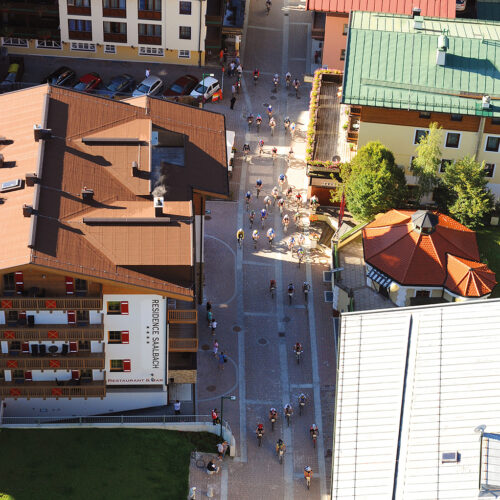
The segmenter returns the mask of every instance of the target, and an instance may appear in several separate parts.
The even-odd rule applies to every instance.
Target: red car
[[[189,95],[196,86],[199,80],[199,79],[194,76],[190,75],[186,75],[179,78],[167,88],[163,94],[166,97],[171,97]]]
[[[80,78],[79,80],[73,87],[75,90],[87,92],[93,90],[97,88],[101,85],[102,81],[101,77],[96,73],[88,73]]]

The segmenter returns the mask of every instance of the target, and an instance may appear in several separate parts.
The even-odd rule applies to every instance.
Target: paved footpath
[[[324,292],[330,285],[323,282],[323,271],[329,270],[328,257],[316,250],[306,251],[306,261],[299,268],[296,251],[290,252],[284,242],[292,235],[307,234],[308,210],[303,206],[299,225],[291,222],[287,235],[283,232],[279,210],[274,208],[262,230],[257,216],[255,226],[262,234],[256,249],[253,244],[244,198],[247,189],[254,193],[251,208],[258,213],[263,206],[263,198],[277,183],[279,173],[285,173],[291,186],[305,195],[307,183],[304,159],[310,85],[302,83],[299,99],[292,90],[284,89],[284,74],[289,71],[302,82],[304,74],[309,73],[311,14],[303,11],[303,4],[286,0],[274,0],[270,15],[266,17],[263,0],[250,4],[246,37],[243,86],[234,110],[229,109],[231,79],[225,79],[225,100],[206,107],[226,114],[226,129],[236,131],[237,158],[231,184],[233,202],[208,202],[211,214],[207,221],[205,242],[206,270],[205,297],[212,302],[214,315],[218,323],[216,335],[221,350],[228,354],[229,360],[221,371],[211,351],[213,338],[205,320],[205,305],[200,307],[200,348],[198,359],[197,412],[207,413],[214,407],[220,408],[221,395],[236,395],[237,401],[224,400],[224,419],[229,421],[237,442],[237,458],[224,460],[220,474],[209,478],[216,499],[260,500],[327,499],[330,481],[335,369],[331,304],[324,302]],[[285,115],[297,122],[298,130],[293,139],[294,158],[288,166],[286,158],[292,140],[282,125]],[[250,112],[263,114],[263,124],[258,134],[254,124],[249,131],[245,118]],[[287,447],[284,464],[280,465],[274,451],[275,441],[282,437]],[[278,125],[273,138],[267,123],[266,106],[271,103]],[[191,477],[191,486],[198,486],[197,498],[207,494],[207,484],[197,475]],[[320,427],[320,438],[315,449],[309,436],[309,426],[314,422]],[[279,410],[279,421],[272,433],[267,416],[271,406]],[[289,428],[283,418],[283,406],[290,402],[295,411]],[[306,489],[302,471],[309,464],[314,473],[310,491]],[[298,415],[297,398],[302,391],[309,399],[303,416]],[[302,283],[307,280],[313,285],[307,309],[301,290]],[[291,349],[296,341],[303,343],[304,352],[299,365]],[[262,447],[258,448],[255,430],[259,422],[264,423],[265,431]],[[242,250],[237,248],[235,233],[240,226],[246,231]],[[292,281],[297,289],[292,305],[288,304],[286,287]],[[264,234],[270,226],[274,228],[277,236],[271,249]],[[282,79],[278,92],[273,93],[272,76],[277,71]],[[268,290],[270,279],[276,279],[278,286],[276,297],[271,298]],[[263,180],[263,194],[256,200],[255,184],[257,177]],[[252,153],[246,162],[241,155],[243,143],[249,143]],[[256,66],[262,73],[255,87],[250,74]],[[258,155],[257,141],[261,138],[265,141],[265,154]],[[279,155],[274,162],[270,153],[272,146],[277,146]],[[292,218],[297,209],[288,205],[286,209]]]

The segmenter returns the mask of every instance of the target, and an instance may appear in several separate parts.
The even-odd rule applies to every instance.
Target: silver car
[[[133,92],[133,97],[144,96],[152,96],[157,95],[162,92],[164,86],[163,82],[158,76],[151,75],[138,84],[138,85]]]

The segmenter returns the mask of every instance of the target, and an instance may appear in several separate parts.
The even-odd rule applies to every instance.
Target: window
[[[76,278],[74,281],[74,287],[76,294],[81,296],[86,294],[88,290],[88,285],[86,280]]]
[[[67,4],[68,6],[83,7],[90,7],[90,0],[67,0]]]
[[[103,8],[116,9],[126,9],[126,0],[103,0]]]
[[[422,138],[427,136],[428,132],[427,130],[417,129],[415,133],[414,142],[414,144],[419,144]]]
[[[179,29],[179,38],[182,39],[186,39],[190,40],[191,38],[191,27],[187,26],[180,26]]]
[[[491,123],[494,125],[500,125],[500,117],[496,117],[498,118],[493,118],[491,119]]]
[[[78,51],[95,52],[96,50],[96,46],[94,43],[78,42],[71,42],[71,50]]]
[[[89,322],[89,311],[85,310],[79,310],[81,311],[76,311],[76,316],[77,324],[88,324]]]
[[[21,349],[21,342],[19,341],[12,341],[11,343],[10,341],[9,350],[12,351],[20,351]]]
[[[451,120],[454,121],[462,121],[463,116],[460,114],[451,114]]]
[[[92,370],[88,369],[84,370],[81,370],[80,373],[80,378],[83,378],[92,379]]]
[[[107,304],[107,314],[110,315],[127,315],[129,314],[128,307],[128,301],[108,301]]]
[[[428,290],[420,290],[416,291],[415,297],[422,297],[429,298],[430,296],[430,291]]]
[[[113,344],[129,344],[129,331],[108,331],[108,343]]]
[[[181,58],[190,58],[190,51],[188,50],[182,50],[182,49],[178,51],[178,57]]]
[[[179,4],[179,14],[184,15],[191,15],[191,2],[189,1],[180,1]]]
[[[75,19],[69,19],[68,21],[69,31],[80,32],[91,32],[92,30],[92,25],[91,21],[87,20]]]
[[[116,52],[116,46],[114,45],[109,44],[105,44],[104,47],[104,53],[109,54],[115,54]]]
[[[91,349],[91,345],[89,340],[79,340],[78,343],[78,350],[85,351],[90,351]]]
[[[341,33],[345,36],[347,35],[348,31],[348,24],[343,24],[343,33]]]
[[[0,371],[0,380],[4,381],[5,379],[5,373],[3,369],[1,370]]]
[[[343,61],[345,60],[345,55],[346,51],[345,49],[341,49],[340,54],[340,60]]]
[[[10,46],[25,47],[29,47],[29,41],[28,39],[9,37],[3,37],[2,40],[2,46]]]
[[[160,12],[161,10],[161,0],[139,0],[139,10],[146,11],[155,11]]]
[[[440,168],[440,172],[443,173],[448,165],[452,163],[452,160],[446,159],[442,159],[441,161]]]
[[[7,313],[7,321],[9,324],[12,323],[17,324],[17,323],[19,316],[18,311],[8,310]]]
[[[124,360],[110,360],[110,370],[113,372],[130,372],[131,370],[131,362],[128,358]]]
[[[4,274],[3,279],[3,283],[4,291],[15,291],[15,274],[13,273],[7,273],[9,274]]]
[[[484,170],[484,176],[487,177],[492,178],[494,173],[495,165],[496,164],[489,163],[485,163]]]
[[[445,146],[448,148],[459,148],[461,134],[459,133],[454,133],[448,132],[447,135]]]
[[[488,136],[486,140],[486,151],[493,152],[498,152],[500,147],[500,137],[490,136]]]
[[[113,34],[126,34],[127,32],[127,27],[126,23],[114,22],[105,22],[103,23],[104,27],[104,33]]]
[[[36,48],[39,49],[51,49],[62,50],[63,46],[61,42],[60,41],[46,40],[36,40]]]
[[[139,31],[139,35],[148,36],[154,36],[161,37],[161,25],[157,24],[139,24],[138,27]]]
[[[150,55],[159,56],[163,56],[165,51],[161,48],[157,47],[152,47],[142,46],[140,47],[139,48],[139,55],[143,55],[146,56]]]
[[[425,119],[429,119],[431,117],[431,113],[429,112],[420,112],[419,115],[419,117]]]
[[[15,379],[24,379],[24,371],[22,370],[13,370],[12,373],[12,378]]]

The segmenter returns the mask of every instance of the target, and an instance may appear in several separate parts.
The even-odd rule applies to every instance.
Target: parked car
[[[199,83],[191,93],[190,95],[196,98],[208,100],[214,93],[220,89],[219,81],[212,77],[208,76],[201,81]]]
[[[72,87],[76,90],[87,92],[98,88],[102,82],[101,77],[96,73],[88,73],[80,78],[78,82]]]
[[[163,89],[163,82],[158,76],[151,75],[143,80],[136,88],[133,93],[133,97],[142,96],[146,96],[144,95],[151,96],[158,95]]]
[[[130,93],[136,85],[135,79],[131,75],[125,74],[113,77],[103,90],[99,91],[99,95],[111,98],[120,97],[120,94]]]
[[[42,80],[42,83],[48,83],[52,85],[63,86],[67,86],[71,85],[74,81],[76,77],[76,73],[70,68],[65,66],[61,66]]]
[[[467,5],[467,0],[456,0],[456,11],[460,11],[460,12],[465,10]]]
[[[8,68],[7,74],[4,79],[1,83],[1,85],[10,85],[21,80],[23,73],[24,67],[22,59],[12,59]]]
[[[185,75],[179,78],[168,87],[163,94],[165,97],[169,97],[182,96],[190,95],[200,80],[194,76],[190,75]]]

